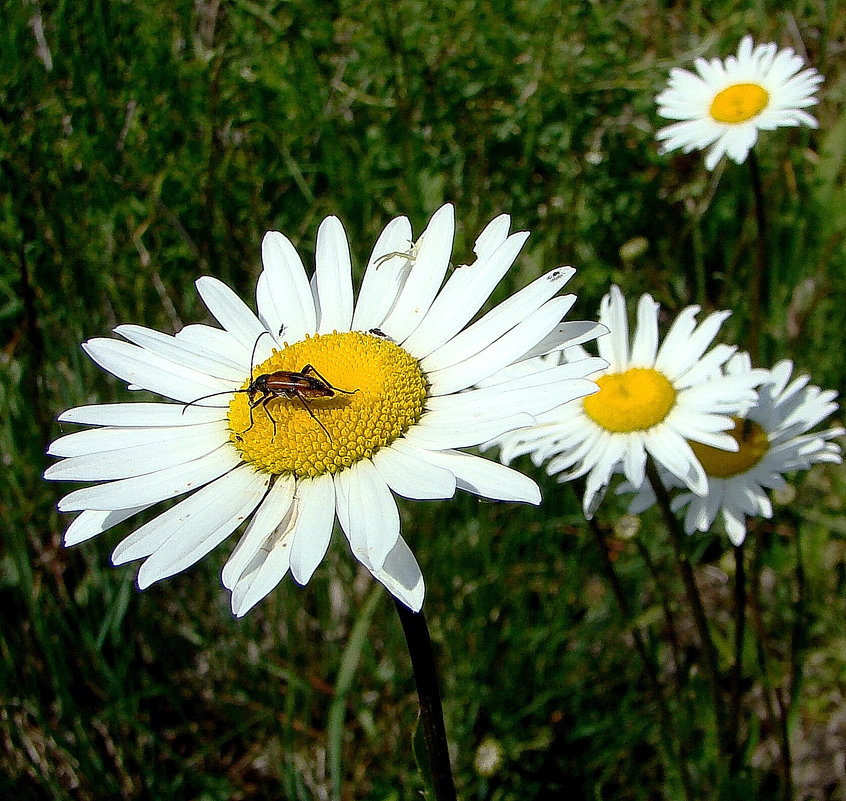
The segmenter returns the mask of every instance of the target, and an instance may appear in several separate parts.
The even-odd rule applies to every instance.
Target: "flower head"
[[[575,298],[557,294],[574,272],[570,267],[552,270],[468,326],[523,247],[527,232],[510,234],[507,214],[492,220],[475,244],[475,263],[455,269],[444,284],[455,234],[453,207],[446,204],[435,215],[413,247],[408,219],[396,218],[382,231],[369,260],[355,304],[349,247],[339,219],[325,218],[317,234],[316,269],[311,283],[291,242],[279,232],[267,233],[262,246],[263,270],[257,283],[257,315],[226,286],[210,276],[196,281],[201,297],[222,328],[191,324],[174,336],[129,324],[115,329],[126,341],[94,338],[82,346],[94,361],[135,388],[155,392],[177,403],[129,403],[86,406],[64,412],[58,420],[95,427],[56,439],[48,453],[63,458],[44,473],[47,479],[94,482],[63,497],[59,510],[81,512],[66,531],[65,544],[83,542],[162,500],[191,494],[131,533],[112,553],[115,565],[143,558],[137,579],[141,588],[188,568],[249,520],[222,573],[223,584],[232,592],[232,612],[242,616],[290,572],[297,583],[306,584],[327,551],[336,516],[356,557],[399,599],[416,611],[422,606],[424,587],[420,568],[402,536],[394,493],[413,499],[451,498],[457,487],[493,499],[539,503],[540,493],[534,482],[516,471],[459,450],[533,421],[535,415],[590,392],[594,385],[584,378],[596,364],[561,368],[475,390],[471,387],[504,366],[595,335],[596,324],[560,323]]]
[[[638,487],[644,482],[647,453],[695,493],[707,491],[707,478],[688,440],[734,451],[738,446],[727,431],[733,426],[731,417],[748,409],[755,402],[754,386],[762,379],[758,371],[743,375],[723,375],[719,369],[731,356],[735,348],[718,344],[705,353],[729,312],[714,312],[698,324],[695,319],[700,307],[689,306],[680,313],[659,348],[658,305],[647,293],[639,299],[635,334],[630,346],[626,302],[619,288],[614,285],[601,302],[599,320],[611,332],[598,340],[599,354],[609,365],[593,374],[600,391],[566,407],[555,408],[540,415],[535,425],[500,436],[494,443],[502,447],[501,459],[506,462],[527,453],[538,466],[549,459],[546,471],[564,481],[587,475],[583,504],[586,515],[591,516],[613,474],[621,471],[632,485]],[[578,349],[551,354],[538,360],[548,369],[562,359],[571,360]]]
[[[803,375],[791,381],[793,366],[788,359],[774,365],[759,389],[759,400],[743,418],[735,417],[731,434],[739,448],[733,452],[691,443],[706,473],[708,484],[706,495],[697,495],[686,492],[676,496],[671,503],[675,512],[686,508],[685,527],[687,533],[710,530],[717,516],[721,514],[726,532],[736,546],[746,538],[746,516],[772,517],[773,510],[766,490],[785,487],[784,473],[809,469],[814,462],[841,462],[841,448],[833,439],[844,435],[845,429],[838,427],[819,432],[807,433],[837,409],[834,393],[809,384],[809,376]],[[734,375],[749,374],[751,367],[748,354],[736,354],[726,366],[726,373]],[[654,495],[648,485],[643,485],[631,505],[631,512],[640,513],[654,503]],[[662,479],[668,487],[680,486],[673,476],[662,472]]]
[[[778,127],[805,125],[816,128],[817,121],[803,109],[816,104],[815,93],[824,78],[813,68],[802,69],[804,61],[789,48],[778,50],[775,42],[753,47],[752,37],[746,36],[741,40],[736,56],[729,56],[726,60],[697,58],[695,62],[696,74],[679,68],[672,68],[668,87],[656,97],[659,116],[680,121],[660,129],[656,135],[666,151],[682,148],[685,152],[710,147],[705,163],[708,170],[713,169],[724,154],[741,164],[755,143],[759,130],[773,130]]]

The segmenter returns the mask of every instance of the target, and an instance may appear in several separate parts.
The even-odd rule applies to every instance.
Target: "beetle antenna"
[[[187,402],[183,405],[182,414],[184,414],[185,410],[190,406],[199,405],[203,408],[225,408],[223,407],[217,407],[201,406],[198,402],[202,400],[217,396],[238,393],[245,393],[249,390],[229,390],[210,394],[197,398],[189,402]]]
[[[254,379],[253,373],[254,371],[254,361],[257,347],[258,343],[262,336],[266,334],[270,336],[270,332],[264,329],[257,337],[254,343],[252,350],[251,357],[250,378],[250,382],[253,383]]]

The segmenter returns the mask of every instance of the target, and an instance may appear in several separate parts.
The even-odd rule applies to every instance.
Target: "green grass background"
[[[758,146],[770,224],[770,306],[765,313],[767,358],[791,357],[821,385],[844,391],[846,152],[846,10],[834,0],[775,2],[493,2],[201,0],[79,1],[0,0],[0,459],[0,795],[18,799],[407,799],[422,790],[410,749],[417,704],[402,633],[388,596],[360,571],[339,536],[307,589],[286,582],[243,620],[233,621],[218,577],[229,543],[186,573],[139,594],[131,567],[110,568],[108,555],[129,525],[68,551],[60,543],[67,521],[54,510],[63,487],[42,482],[46,444],[65,430],[54,419],[67,406],[128,399],[126,389],[83,357],[78,343],[128,321],[171,331],[207,317],[192,284],[200,274],[213,274],[251,298],[265,229],[283,230],[310,263],[318,222],[330,212],[344,221],[359,270],[378,232],[393,215],[408,214],[418,232],[440,203],[454,201],[459,223],[454,263],[466,262],[480,227],[503,210],[533,236],[496,298],[562,262],[575,265],[576,318],[592,318],[611,281],[633,296],[649,290],[671,314],[691,302],[734,311],[725,340],[744,342],[751,310],[745,302],[756,233],[748,170],[732,164],[709,175],[700,154],[658,156],[654,99],[672,66],[732,52],[743,33],[801,50],[826,77],[818,109],[820,131],[784,130],[762,136]],[[426,611],[436,645],[459,796],[464,799],[555,799],[566,788],[587,799],[680,798],[652,698],[572,491],[525,464],[541,483],[546,501],[537,509],[458,496],[451,502],[402,505],[403,529],[427,577]],[[846,740],[843,693],[846,680],[844,470],[814,469],[758,537],[770,670],[746,677],[750,771],[744,797],[774,798],[780,790],[774,733],[761,709],[761,682],[783,685],[794,665],[789,702],[797,798],[846,798],[837,760]],[[620,506],[602,512],[623,583],[672,686],[661,603],[676,612],[688,680],[670,700],[696,784],[713,788],[716,750],[706,688],[695,668],[699,656],[662,528],[648,515],[634,540],[614,536]],[[702,537],[692,544],[723,662],[730,660],[730,562],[725,539]],[[482,745],[501,754],[491,776],[473,762]],[[646,568],[645,555],[656,562],[663,587]]]

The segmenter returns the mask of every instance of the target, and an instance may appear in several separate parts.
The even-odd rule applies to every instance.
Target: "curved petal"
[[[521,473],[505,466],[484,458],[457,451],[433,451],[428,454],[429,461],[449,470],[455,475],[458,487],[472,493],[497,500],[525,502],[537,505],[541,500],[540,490],[533,480]]]
[[[264,313],[278,321],[279,328],[272,333],[291,342],[299,341],[308,333],[313,333],[316,329],[316,312],[314,299],[303,264],[293,245],[288,238],[279,232],[271,231],[266,234],[262,243],[262,259],[267,280],[268,292],[272,302],[272,309],[267,309]]]
[[[375,578],[386,587],[391,594],[407,606],[414,612],[419,612],[422,607],[425,593],[425,587],[421,571],[415,558],[404,539],[400,535],[393,548],[386,558],[381,568],[377,568],[365,563],[365,565]]]
[[[348,241],[343,227],[338,217],[330,216],[323,221],[318,229],[316,251],[316,278],[320,312],[319,333],[341,332],[350,330],[353,313],[353,298],[350,255]]]
[[[391,311],[380,327],[396,341],[401,342],[415,330],[429,310],[442,282],[447,269],[452,251],[454,234],[454,206],[445,203],[433,216],[417,243],[417,253],[410,273]]]
[[[198,292],[209,311],[228,332],[244,347],[255,352],[259,361],[268,358],[271,353],[274,342],[272,336],[263,336],[267,331],[258,318],[232,289],[219,280],[211,276],[201,276],[195,283]]]
[[[390,447],[381,449],[373,458],[374,466],[392,491],[404,497],[415,499],[443,499],[453,497],[457,484],[454,475],[450,470],[429,463],[427,451],[420,449],[403,439],[398,439]]]
[[[315,479],[305,479],[298,482],[294,502],[296,507],[291,549],[290,565],[291,573],[295,581],[302,585],[307,584],[326,552],[330,541],[335,517],[335,485],[330,475],[325,475]]]
[[[396,543],[400,530],[399,513],[391,491],[370,460],[364,459],[335,475],[337,495],[338,516],[354,554],[364,563],[377,569],[382,567],[387,556]]]
[[[139,588],[143,590],[155,582],[176,574],[193,565],[217,546],[246,520],[264,496],[270,480],[270,475],[257,472],[245,464],[178,504],[182,509],[177,522],[170,529],[170,534],[165,540],[145,561],[140,567],[137,580]],[[196,497],[202,494],[209,496],[202,499]]]
[[[241,464],[241,460],[234,448],[227,444],[204,456],[187,463],[164,469],[156,473],[109,482],[75,490],[60,500],[58,505],[59,511],[80,511],[88,509],[106,511],[114,511],[135,506],[148,505],[188,492],[206,484]]]

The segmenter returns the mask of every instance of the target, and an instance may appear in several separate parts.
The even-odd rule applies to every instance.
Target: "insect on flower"
[[[313,365],[307,364],[299,371],[278,371],[263,374],[253,377],[253,365],[257,344],[266,331],[258,336],[254,344],[251,359],[251,382],[246,389],[215,393],[197,398],[184,405],[183,412],[190,406],[199,405],[199,401],[225,394],[246,393],[249,397],[249,409],[250,425],[238,435],[244,434],[254,426],[253,410],[260,405],[273,425],[273,439],[276,435],[277,425],[267,406],[275,398],[281,398],[298,401],[331,441],[331,435],[324,425],[316,416],[310,406],[310,402],[320,399],[334,397],[337,392],[349,395],[357,393],[358,389],[347,391],[331,385],[317,370]]]

